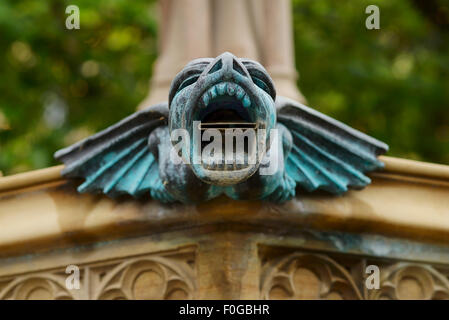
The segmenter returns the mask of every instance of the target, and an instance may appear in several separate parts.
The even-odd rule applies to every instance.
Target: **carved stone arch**
[[[193,272],[187,263],[161,257],[147,257],[145,258],[138,258],[122,262],[107,273],[98,285],[93,299],[192,299],[195,291],[195,284]]]
[[[294,253],[268,263],[264,266],[261,279],[261,299],[362,299],[362,295],[359,290],[350,273],[341,265],[334,260],[326,256],[318,254],[298,253]]]
[[[65,277],[52,274],[36,274],[34,275],[26,275],[17,277],[8,284],[0,293],[0,300],[4,299],[25,300],[67,299],[77,299],[76,292],[68,291],[65,285]]]
[[[416,263],[405,263],[401,262],[390,266],[381,270],[380,285],[379,290],[372,290],[369,294],[369,299],[411,299],[415,300],[445,299],[449,299],[449,282],[446,276],[430,265],[424,265]]]

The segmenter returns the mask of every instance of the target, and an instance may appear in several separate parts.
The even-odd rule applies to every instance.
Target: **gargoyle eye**
[[[178,91],[183,89],[188,86],[194,83],[198,80],[199,76],[200,75],[193,75],[184,80],[179,87]]]
[[[215,72],[221,70],[222,66],[222,61],[220,58],[220,60],[216,62],[214,66],[212,67],[208,73],[210,74]]]
[[[255,84],[260,88],[269,94],[270,94],[269,88],[268,87],[263,80],[260,79],[254,76],[253,75],[252,79],[254,83]]]

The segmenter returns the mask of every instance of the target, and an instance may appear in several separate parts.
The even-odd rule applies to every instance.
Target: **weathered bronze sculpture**
[[[103,131],[56,153],[55,157],[65,163],[63,176],[86,178],[78,188],[78,192],[101,192],[114,197],[123,194],[141,197],[149,194],[154,198],[164,202],[176,202],[193,203],[211,199],[223,194],[235,199],[258,199],[276,202],[283,202],[292,198],[297,188],[310,192],[319,189],[340,195],[351,188],[362,188],[371,182],[363,173],[384,167],[376,157],[388,150],[387,145],[316,111],[287,98],[277,97],[270,77],[260,64],[252,60],[240,59],[229,53],[225,53],[214,59],[198,59],[191,62],[176,76],[171,85],[168,103],[159,104],[137,112]],[[212,158],[218,154],[216,150],[209,150],[203,141],[211,139],[219,140],[232,129],[263,131],[256,143],[248,134],[248,143],[240,161],[235,160],[240,156],[232,149],[233,158],[227,162],[194,161],[206,151],[211,151]],[[181,130],[185,131],[190,140],[175,152],[184,161],[173,161],[173,134]],[[210,130],[208,137],[198,138],[196,133]],[[251,150],[255,150],[258,156],[249,162]],[[275,171],[270,172],[274,164]]]

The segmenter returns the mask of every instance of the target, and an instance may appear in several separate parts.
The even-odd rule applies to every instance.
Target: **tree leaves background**
[[[153,64],[157,56],[157,13],[155,0],[100,0],[46,1],[24,0],[2,0],[0,6],[0,168],[5,175],[55,165],[54,152],[112,124],[133,112],[138,104],[146,95]],[[298,85],[311,106],[389,144],[391,149],[389,155],[449,164],[449,36],[446,29],[435,24],[408,0],[376,1],[357,0],[338,2],[331,0],[292,0],[297,68],[300,74]],[[65,26],[65,7],[72,4],[80,7],[81,30],[67,30]],[[365,7],[374,3],[380,7],[380,30],[366,30],[365,25]],[[448,7],[441,0],[438,4],[443,15],[448,13]]]

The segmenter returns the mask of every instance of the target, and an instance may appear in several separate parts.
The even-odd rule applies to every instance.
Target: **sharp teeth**
[[[225,92],[227,88],[227,84],[225,83],[221,83],[216,86],[217,88],[217,93],[220,95],[224,95]]]
[[[242,100],[243,96],[244,98],[245,92],[242,88],[238,87],[236,93],[236,97],[240,100]]]
[[[245,92],[243,88],[236,84],[227,82],[223,82],[216,85],[211,88],[204,94],[202,98],[205,106],[209,104],[210,100],[215,98],[219,96],[225,95],[234,96],[242,102],[244,107],[248,107],[251,106],[251,100]]]
[[[250,106],[251,106],[251,101],[248,95],[246,93],[245,95],[242,102],[244,107],[247,108]]]
[[[211,98],[213,99],[217,96],[217,92],[215,87],[216,86],[212,87],[209,91]]]
[[[235,86],[231,84],[230,83],[227,87],[227,91],[228,95],[232,96],[233,94],[234,96],[235,90]]]
[[[202,98],[203,100],[204,105],[207,106],[209,103],[210,99],[208,93],[206,92],[203,96]]]

